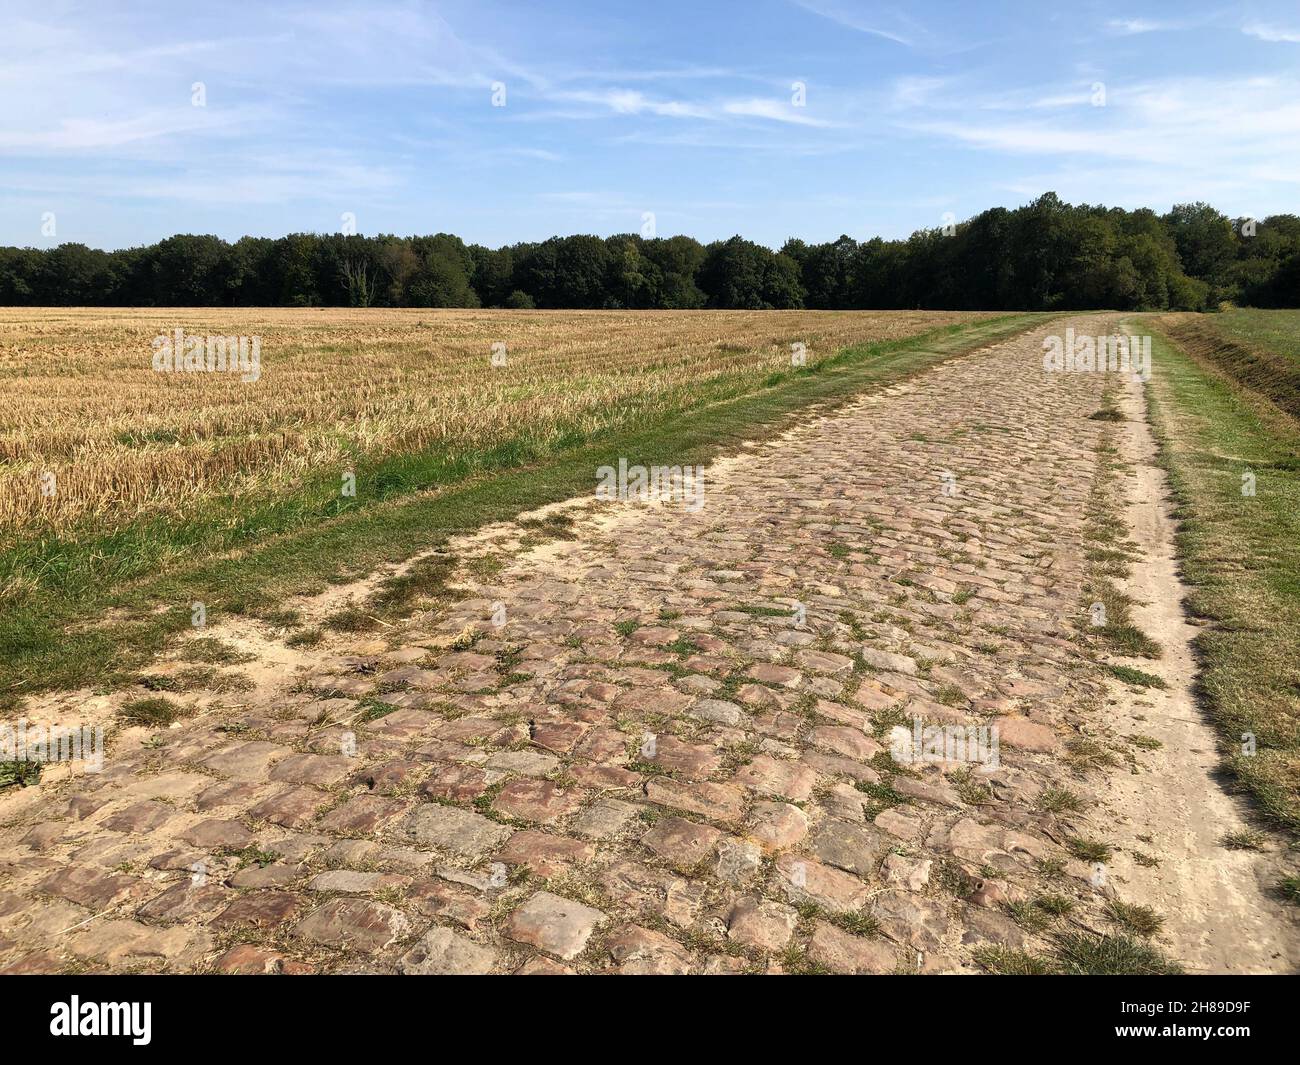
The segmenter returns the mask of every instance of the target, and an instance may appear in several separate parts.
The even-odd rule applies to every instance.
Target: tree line
[[[1208,310],[1227,301],[1255,306],[1300,307],[1300,217],[1286,213],[1259,220],[1229,218],[1205,203],[1176,205],[1169,213],[1066,204],[1048,192],[1023,208],[986,210],[964,223],[914,232],[907,240],[837,240],[817,245],[791,238],[778,252],[737,236],[705,245],[687,236],[578,235],[488,249],[446,233],[413,237],[296,233],[277,239],[246,237],[231,243],[210,235],[176,235],[152,245],[108,252],[70,243],[47,249],[0,247],[0,305],[462,307],[660,309],[722,308],[759,309]]]

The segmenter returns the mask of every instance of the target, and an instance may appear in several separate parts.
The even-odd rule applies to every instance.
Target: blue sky
[[[776,247],[786,238],[896,237],[995,205],[1016,206],[1051,188],[1068,200],[1166,210],[1172,203],[1205,198],[1233,216],[1300,210],[1300,6],[1295,3],[867,3],[850,0],[459,2],[294,3],[0,2],[0,243],[42,247],[69,240],[110,248],[151,242],[176,232],[210,232],[225,237],[339,230],[349,212],[363,234],[449,232],[492,245],[564,233],[641,231],[650,213],[658,236],[686,233],[705,241],[738,233]],[[55,236],[40,232],[45,211],[55,213]],[[195,82],[206,88],[206,106],[192,105]],[[493,106],[493,84],[504,85],[505,106]]]

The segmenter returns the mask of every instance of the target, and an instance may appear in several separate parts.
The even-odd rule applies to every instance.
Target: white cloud
[[[777,122],[825,128],[834,125],[830,121],[813,117],[807,114],[804,108],[797,108],[786,102],[769,98],[749,98],[727,101],[722,104],[722,111],[729,115],[761,118]]]
[[[1116,18],[1108,21],[1107,26],[1113,32],[1125,35],[1135,35],[1177,28],[1175,23],[1163,22],[1142,18]]]
[[[166,111],[151,111],[123,119],[109,119],[69,117],[42,128],[0,130],[0,150],[20,154],[31,154],[103,151],[138,146],[196,132],[213,133],[247,131],[250,125],[267,117],[270,112],[259,108],[243,108],[209,112],[203,108],[184,107]]]
[[[595,91],[568,91],[551,94],[549,98],[568,103],[588,104],[601,111],[618,115],[649,115],[659,117],[717,122],[735,119],[757,118],[772,122],[828,129],[837,123],[817,117],[779,97],[753,97],[698,101],[666,100],[656,99],[636,90],[619,88]],[[565,117],[585,117],[580,110]],[[547,117],[559,117],[553,112],[547,112]]]
[[[1282,209],[1294,196],[1295,174],[1300,171],[1300,80],[1289,77],[1248,77],[1244,78],[1171,78],[1141,83],[1111,83],[1105,107],[1082,107],[1051,112],[1034,109],[1042,100],[1027,99],[1023,111],[1009,111],[1007,97],[998,97],[990,108],[973,96],[934,99],[906,114],[906,128],[957,142],[982,151],[1055,161],[1071,181],[1053,179],[1046,187],[1083,189],[1082,199],[1106,199],[1108,191],[1128,189],[1165,190],[1165,195],[1151,195],[1153,202],[1169,202],[1171,197],[1206,199],[1216,192],[1243,203],[1267,196]],[[1070,99],[1070,94],[1060,93],[1046,99]]]
[[[591,105],[599,111],[610,112],[617,115],[637,115],[646,114],[662,117],[707,119],[712,117],[711,111],[705,106],[682,101],[655,99],[637,90],[610,88],[612,89],[564,91],[548,94],[546,98],[562,102]],[[585,112],[577,111],[574,117],[581,117]]]
[[[894,80],[891,92],[891,102],[894,107],[904,108],[924,105],[941,91],[952,84],[952,79],[942,77],[924,76],[905,76]]]
[[[1300,43],[1300,29],[1289,29],[1263,23],[1254,22],[1245,24],[1242,28],[1243,33],[1267,42],[1280,43]]]
[[[792,0],[797,6],[846,28],[892,41],[898,44],[912,46],[915,42],[914,36],[917,25],[896,12],[889,16],[874,6],[870,12],[860,12],[850,3],[827,0]],[[882,24],[887,17],[892,17],[894,25],[888,26]]]

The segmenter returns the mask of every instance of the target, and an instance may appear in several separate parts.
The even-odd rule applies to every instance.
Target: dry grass
[[[278,493],[323,470],[345,472],[355,460],[435,448],[468,454],[521,438],[545,446],[661,414],[706,397],[752,388],[771,373],[790,369],[790,344],[802,342],[811,366],[848,345],[898,338],[989,315],[943,312],[539,312],[311,309],[6,309],[0,310],[0,383],[6,399],[0,418],[0,525],[15,539],[93,522],[100,533],[151,512],[178,514],[193,502],[229,493],[237,498]],[[152,338],[180,327],[190,334],[261,337],[261,380],[247,385],[232,373],[160,373],[152,370]],[[494,369],[489,359],[494,341],[507,344],[507,366]],[[43,497],[40,478],[48,471],[57,477],[57,493]]]

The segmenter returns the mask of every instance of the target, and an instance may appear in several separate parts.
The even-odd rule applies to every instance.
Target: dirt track
[[[1139,626],[1162,645],[1160,661],[1129,661],[1161,677],[1169,687],[1135,692],[1113,682],[1112,720],[1118,731],[1151,736],[1164,745],[1146,763],[1145,775],[1112,775],[1108,803],[1122,826],[1115,835],[1126,846],[1115,866],[1127,883],[1127,898],[1153,907],[1166,917],[1167,935],[1188,971],[1223,973],[1294,973],[1300,954],[1300,926],[1270,889],[1283,873],[1271,854],[1223,846],[1225,835],[1250,830],[1247,801],[1226,791],[1219,770],[1216,736],[1200,712],[1194,696],[1196,664],[1191,642],[1198,632],[1182,610],[1186,591],[1179,580],[1166,478],[1158,465],[1142,390],[1130,382],[1120,406],[1130,418],[1123,429],[1121,450],[1135,464],[1125,519],[1145,557],[1134,566],[1124,588],[1138,603],[1133,613]],[[1142,866],[1132,860],[1131,853],[1146,851],[1141,835],[1156,841],[1160,865]]]

